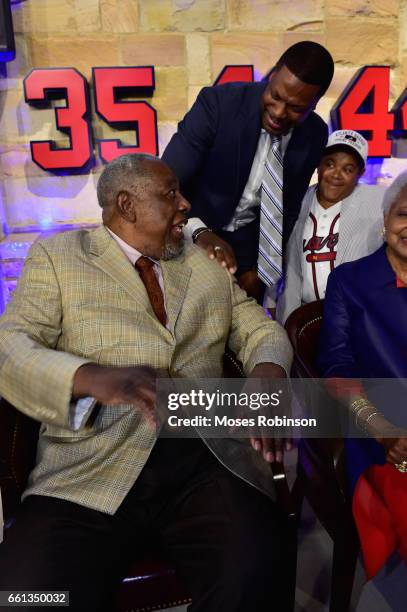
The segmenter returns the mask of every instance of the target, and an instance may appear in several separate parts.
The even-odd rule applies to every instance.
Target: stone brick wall
[[[151,64],[155,66],[156,88],[152,102],[158,113],[160,153],[176,128],[176,124],[193,102],[202,86],[211,84],[225,64],[254,64],[258,78],[267,71],[286,47],[300,40],[311,39],[326,45],[336,60],[336,71],[333,84],[316,110],[327,120],[332,106],[358,68],[367,64],[391,64],[391,103],[402,93],[407,78],[407,0],[26,0],[12,7],[18,58],[0,71],[0,159],[1,191],[0,219],[8,232],[0,236],[0,275],[4,282],[4,299],[13,287],[27,249],[34,239],[48,228],[61,228],[98,223],[100,215],[95,196],[95,182],[101,167],[100,162],[88,175],[60,177],[44,172],[30,160],[29,140],[53,139],[62,144],[67,140],[55,127],[53,110],[35,110],[25,103],[22,91],[23,79],[32,67],[76,67],[90,82],[92,66],[130,66]],[[405,166],[404,159],[386,160],[375,172],[380,180],[388,180]],[[106,137],[114,132],[95,117],[93,127],[95,138]],[[135,136],[129,132],[122,137],[133,144]]]

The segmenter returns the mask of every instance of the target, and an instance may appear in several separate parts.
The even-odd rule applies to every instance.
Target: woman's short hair
[[[388,214],[392,206],[398,199],[400,195],[403,190],[407,189],[407,169],[397,176],[387,189],[386,189],[383,200],[383,210],[384,214]]]

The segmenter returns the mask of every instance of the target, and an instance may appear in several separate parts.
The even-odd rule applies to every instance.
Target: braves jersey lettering
[[[334,264],[336,257],[339,238],[340,203],[339,203],[325,210],[315,199],[313,205],[309,213],[309,216],[304,228],[303,243],[303,301],[308,302],[317,299],[322,299],[325,294],[326,284],[329,274],[334,268]]]
[[[304,246],[303,248],[304,252],[309,251],[313,252],[322,250],[325,246],[331,250],[333,250],[338,243],[339,237],[339,232],[334,233],[336,234],[331,234],[326,237],[316,236],[311,237],[307,243],[304,242]],[[309,259],[309,261],[317,261],[320,259]],[[326,255],[321,253],[317,255]]]

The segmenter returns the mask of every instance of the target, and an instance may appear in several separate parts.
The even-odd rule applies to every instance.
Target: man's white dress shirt
[[[271,139],[269,133],[261,129],[257,147],[248,179],[240,200],[229,223],[221,229],[228,231],[235,231],[253,221],[257,216],[257,209],[260,205],[261,186],[263,178],[264,168],[271,144]],[[194,217],[190,218],[184,232],[186,238],[192,241],[192,236],[193,232],[202,227],[206,227],[205,223],[199,218]],[[266,289],[263,303],[264,307],[271,308],[275,308],[274,287],[267,287]],[[281,145],[281,152],[284,160],[285,153],[292,134],[292,129],[288,133],[282,136]]]

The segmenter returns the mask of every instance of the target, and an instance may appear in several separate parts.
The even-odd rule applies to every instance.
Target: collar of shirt
[[[401,279],[396,276],[396,287],[399,288],[407,288],[407,284],[402,281]]]
[[[323,216],[328,219],[333,219],[337,214],[341,212],[341,207],[343,200],[340,201],[326,208],[323,207],[318,200],[317,194],[317,190],[315,190],[312,203],[311,210],[318,219],[319,216]]]
[[[287,134],[282,135],[281,140],[281,147],[280,147],[283,158],[285,154],[290,140],[292,135],[293,129],[292,127],[287,133]],[[261,128],[261,134],[264,135],[269,135],[270,137],[266,142],[271,143],[271,136],[264,128]]]
[[[139,258],[143,256],[143,254],[133,247],[128,244],[111,230],[105,226],[107,230],[119,245],[121,249],[133,265],[134,265]],[[161,269],[160,265],[158,261],[150,258],[153,262],[155,267]]]

